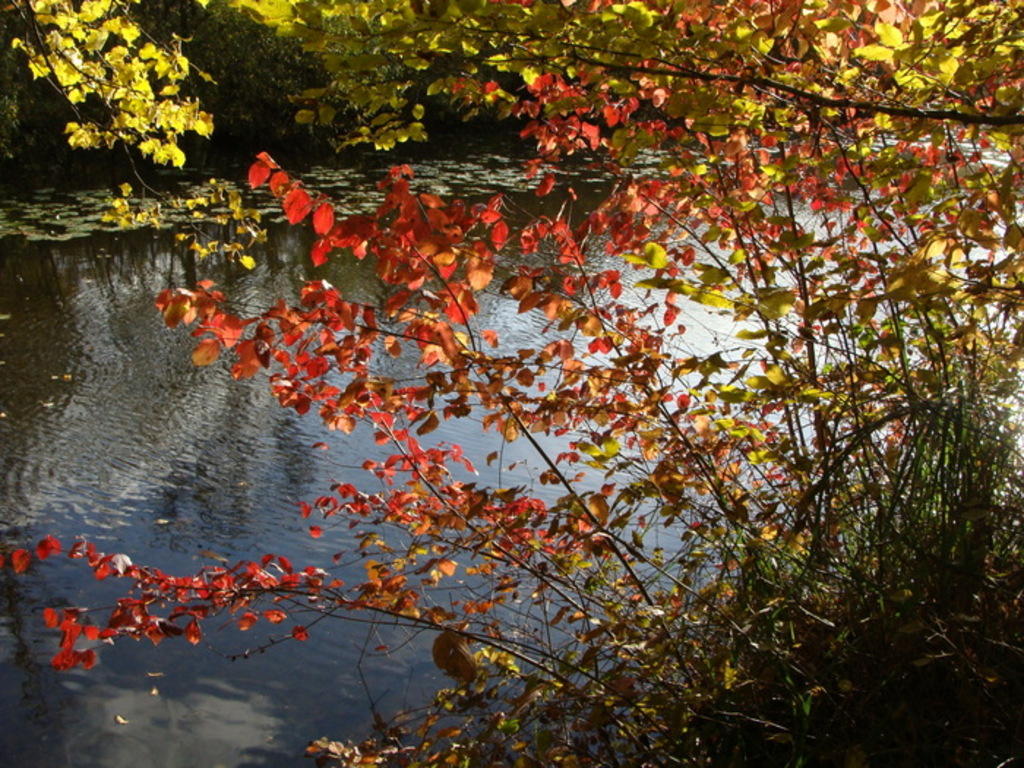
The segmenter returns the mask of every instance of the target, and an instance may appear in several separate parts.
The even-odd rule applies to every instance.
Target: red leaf
[[[444,203],[442,199],[434,194],[426,193],[420,193],[419,198],[420,202],[427,208],[434,209],[438,209],[443,207]]]
[[[246,612],[238,621],[238,627],[240,631],[248,631],[258,620],[258,616],[252,612]]]
[[[320,538],[323,532],[321,526],[309,526],[309,532],[312,538]]]
[[[551,192],[555,182],[555,176],[551,173],[546,174],[541,183],[537,188],[535,192],[536,196],[541,197],[545,196]]]
[[[290,224],[296,224],[302,221],[305,217],[309,215],[312,205],[312,201],[308,193],[302,188],[296,187],[289,192],[285,197],[283,203],[283,208],[286,216]]]
[[[16,573],[22,573],[28,568],[31,561],[31,554],[25,549],[17,549],[10,556],[12,565]]]
[[[271,173],[271,168],[265,163],[259,160],[250,167],[248,175],[248,180],[251,188],[256,189],[266,182]]]
[[[192,358],[194,365],[199,366],[206,366],[211,364],[217,360],[220,354],[220,344],[216,339],[208,338],[202,340],[193,351]]]
[[[310,257],[314,266],[320,266],[328,260],[327,255],[333,246],[328,238],[321,238],[315,242],[311,249]]]
[[[57,611],[51,608],[46,608],[43,612],[44,623],[49,628],[56,628],[60,623],[60,617]]]
[[[309,635],[307,629],[303,626],[297,625],[292,628],[292,637],[299,641],[304,641],[308,640]]]
[[[313,224],[315,232],[320,235],[324,235],[328,233],[334,225],[335,217],[333,206],[329,203],[325,202],[318,206],[313,215]]]
[[[75,652],[69,649],[65,648],[53,657],[51,661],[51,665],[55,670],[62,671],[67,671],[74,667],[77,661]]]
[[[198,644],[200,642],[202,635],[202,631],[198,624],[198,622],[193,618],[185,629],[185,635],[189,642],[194,645]]]
[[[263,612],[263,616],[272,624],[281,624],[287,617],[284,611],[277,609],[268,609]]]
[[[269,181],[270,191],[277,197],[284,195],[293,185],[291,178],[284,172],[278,171],[272,175]]]
[[[280,167],[267,152],[260,152],[256,157],[258,161],[261,161],[265,164],[270,168],[276,170],[280,168]]]
[[[59,541],[51,535],[49,535],[38,543],[36,549],[36,555],[39,560],[44,560],[52,554],[59,554],[61,550],[61,545]]]
[[[491,240],[493,245],[496,250],[500,250],[507,240],[509,232],[508,226],[503,219],[495,224],[491,231]]]

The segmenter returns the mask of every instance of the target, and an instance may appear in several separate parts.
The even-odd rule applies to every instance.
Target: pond
[[[298,563],[326,565],[349,541],[334,535],[313,540],[296,507],[319,496],[334,482],[368,483],[358,465],[377,448],[358,432],[340,436],[277,406],[263,379],[233,382],[222,364],[193,368],[189,334],[165,328],[152,302],[159,290],[205,277],[215,280],[238,305],[257,311],[277,296],[292,297],[305,277],[325,278],[357,298],[378,298],[381,290],[365,264],[339,258],[314,271],[307,258],[308,242],[300,229],[273,224],[253,271],[212,258],[203,264],[185,256],[170,231],[116,232],[99,221],[104,191],[64,197],[56,193],[8,199],[0,216],[0,244],[0,529],[7,547],[28,546],[50,532],[66,543],[84,535],[105,552],[126,552],[134,560],[173,573],[192,573],[204,564],[255,558],[272,551]],[[444,681],[431,662],[428,639],[403,636],[400,631],[341,621],[322,623],[307,643],[290,642],[242,660],[232,660],[267,637],[209,626],[198,649],[173,639],[156,648],[147,642],[102,647],[96,669],[58,673],[48,667],[58,637],[41,622],[44,606],[109,606],[125,585],[95,581],[81,563],[61,557],[36,565],[19,578],[0,570],[0,716],[0,753],[11,766],[294,766],[308,741],[323,736],[357,739],[367,736],[376,710],[384,715],[425,702]],[[504,190],[526,205],[539,205],[520,179],[520,160],[505,149],[460,141],[413,160],[420,188],[477,201]],[[304,177],[311,187],[325,190],[351,210],[370,209],[385,167],[410,158],[376,156],[338,167],[313,169]],[[507,303],[485,301],[483,322],[503,333],[535,338],[541,327]],[[498,444],[498,437],[447,424],[437,439],[455,438],[477,463]],[[528,460],[502,482],[531,484],[535,473]],[[605,182],[579,177],[581,204]],[[515,443],[504,448],[504,464],[526,457]],[[704,317],[706,344],[721,330]],[[311,449],[323,440],[329,450]]]

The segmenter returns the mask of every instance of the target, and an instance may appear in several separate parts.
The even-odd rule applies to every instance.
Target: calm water
[[[31,206],[8,206],[0,217],[0,229],[24,234],[0,240],[0,528],[8,547],[30,545],[49,532],[67,542],[84,535],[106,552],[120,551],[169,572],[192,573],[214,555],[234,561],[274,551],[298,563],[323,565],[345,579],[330,557],[348,544],[343,533],[312,540],[295,506],[320,495],[337,479],[372,486],[354,466],[378,449],[356,434],[338,436],[275,405],[263,379],[235,383],[220,363],[200,370],[190,364],[191,337],[165,328],[152,303],[158,290],[209,276],[239,305],[256,312],[277,296],[291,297],[305,277],[326,278],[355,298],[372,299],[383,294],[364,264],[337,258],[316,272],[308,266],[304,236],[295,228],[275,227],[254,271],[212,261],[196,265],[183,256],[168,232],[80,232],[97,228],[102,193],[61,199],[44,193],[31,198]],[[359,739],[367,735],[375,706],[384,714],[424,702],[442,681],[430,660],[428,637],[405,642],[402,632],[337,621],[319,625],[308,643],[287,643],[239,662],[230,659],[267,635],[218,630],[212,621],[199,648],[172,639],[156,650],[148,642],[102,647],[94,670],[57,673],[48,666],[58,638],[41,623],[44,606],[111,604],[124,584],[95,582],[81,565],[61,557],[34,566],[20,578],[0,570],[0,757],[5,766],[279,766],[296,764],[307,741],[323,736]],[[522,204],[539,204],[520,187],[517,159],[455,145],[449,153],[415,163],[423,190],[481,200],[497,191],[516,191]],[[313,174],[307,180],[354,210],[372,206],[375,184],[394,157]],[[484,301],[485,325],[532,344],[540,327],[497,299]],[[478,463],[499,443],[475,429],[445,425],[437,439],[456,438]],[[528,462],[502,484],[530,482],[534,473]],[[506,447],[505,463],[519,458],[522,442]],[[371,651],[383,641],[394,649],[385,655]],[[311,450],[312,443],[327,440],[329,451]]]

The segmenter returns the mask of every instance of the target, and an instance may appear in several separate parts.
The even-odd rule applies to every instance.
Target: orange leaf
[[[324,202],[316,210],[313,215],[313,224],[315,232],[320,235],[324,235],[328,233],[334,225],[335,215],[333,207],[330,203]]]
[[[453,576],[457,568],[457,563],[448,559],[442,559],[437,562],[437,567],[444,575],[449,577]]]
[[[263,616],[272,624],[281,624],[287,617],[284,611],[277,609],[268,609],[263,612]]]
[[[605,495],[595,493],[587,499],[587,506],[590,513],[599,525],[604,526],[607,522],[609,514],[609,506]]]
[[[483,290],[491,281],[493,276],[493,264],[474,256],[469,259],[466,268],[466,276],[469,283],[472,288],[477,291]]]
[[[217,360],[220,354],[220,344],[216,339],[208,338],[201,341],[193,351],[192,358],[194,365],[199,366],[207,366]]]
[[[185,629],[185,635],[187,639],[191,644],[195,645],[199,643],[202,636],[202,632],[197,621],[193,618]]]
[[[457,256],[456,252],[450,248],[444,248],[446,249],[436,251],[433,256],[433,261],[437,267],[447,267],[452,265],[456,262]]]
[[[261,363],[256,353],[255,344],[255,340],[248,339],[239,343],[236,352],[238,362],[232,367],[232,377],[236,379],[247,379],[253,377],[260,368]]]

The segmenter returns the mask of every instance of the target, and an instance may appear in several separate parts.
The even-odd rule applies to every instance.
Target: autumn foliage
[[[558,173],[571,156],[585,157],[615,182],[609,197],[591,210],[513,221],[501,195],[470,205],[417,187],[414,168],[396,166],[380,184],[382,201],[373,215],[351,215],[264,153],[249,168],[249,186],[272,193],[290,224],[311,228],[314,266],[342,250],[371,261],[387,297],[370,305],[321,279],[308,281],[294,306],[280,300],[256,316],[240,316],[213,283],[167,288],[156,300],[167,326],[191,329],[197,366],[227,358],[233,378],[266,375],[277,402],[343,433],[367,429],[391,455],[363,466],[384,491],[339,484],[301,508],[317,538],[341,527],[355,529],[368,578],[343,585],[324,562],[298,568],[277,555],[174,577],[78,542],[69,550],[102,577],[122,576],[133,586],[100,630],[79,625],[75,608],[45,616],[64,638],[55,666],[94,663],[79,640],[183,636],[197,643],[205,618],[230,615],[241,631],[284,623],[297,641],[315,621],[356,611],[389,617],[433,633],[433,659],[453,680],[421,722],[360,745],[321,740],[310,747],[321,763],[514,765],[979,764],[1007,758],[1024,740],[1016,714],[1024,688],[1021,605],[1022,493],[1019,453],[1022,247],[1017,198],[1021,190],[1024,9],[1002,2],[517,2],[275,4],[241,0],[233,5],[326,56],[334,89],[364,111],[367,124],[345,138],[387,145],[421,135],[423,106],[412,98],[439,58],[452,62],[426,89],[467,112],[518,118],[538,157],[523,170],[538,195],[568,194]],[[540,469],[535,488],[488,485],[474,471],[494,461],[430,439],[440,424],[473,416],[477,427],[528,445]],[[503,301],[543,329],[530,347],[508,341],[479,321],[482,300]],[[413,383],[390,379],[381,358],[412,356],[420,368]],[[717,324],[713,344],[688,342],[701,324]],[[434,591],[458,573],[480,588]],[[21,572],[32,557],[22,549],[9,560]]]

